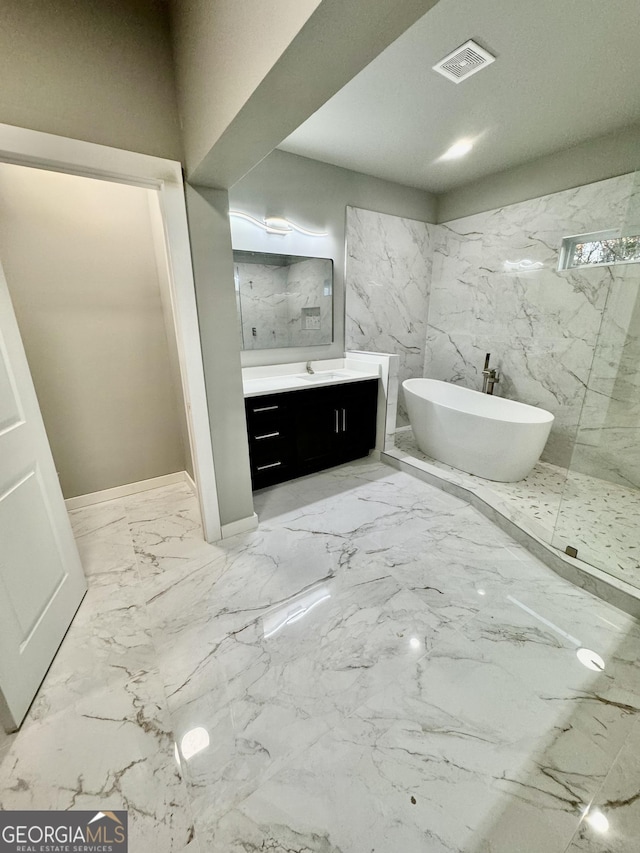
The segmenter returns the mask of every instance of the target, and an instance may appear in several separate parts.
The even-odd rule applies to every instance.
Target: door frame
[[[0,124],[0,162],[26,166],[157,190],[163,220],[170,278],[171,298],[192,457],[205,539],[210,543],[221,539],[222,534],[213,457],[200,337],[181,164],[175,161],[36,131]]]

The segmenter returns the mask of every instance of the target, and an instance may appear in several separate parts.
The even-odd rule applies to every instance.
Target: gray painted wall
[[[532,199],[632,172],[640,168],[640,125],[603,136],[500,173],[489,176],[438,196],[437,222],[441,223],[473,214]]]
[[[0,252],[51,447],[65,497],[76,496],[184,470],[185,455],[179,423],[184,414],[178,404],[178,390],[172,385],[169,347],[165,327],[148,202],[150,190],[5,164],[0,166]]]
[[[221,523],[225,525],[251,516],[253,509],[245,412],[239,352],[240,348],[229,221],[227,192],[186,185],[186,196],[206,389]]]
[[[235,0],[195,0],[187,4],[176,0],[171,5],[172,28],[187,167],[194,170],[216,143],[317,6],[321,0],[281,0],[276,6],[250,0],[240,3]]]
[[[285,0],[267,5],[259,0],[194,0],[188,3],[173,0],[172,12],[181,117],[185,133],[187,176],[192,184],[228,189],[437,2],[437,0],[322,0]]]
[[[157,192],[148,192],[147,196],[152,237],[165,331],[167,337],[169,361],[175,409],[178,420],[185,461],[185,469],[193,479],[194,470],[182,379],[171,290],[171,283],[167,244],[159,196]]]
[[[228,194],[224,191],[187,185],[187,205],[214,458],[222,525],[251,516],[253,509],[241,373],[240,347],[228,210],[230,206],[259,217],[279,213],[308,226],[329,231],[317,255],[334,258],[335,318],[335,341],[329,346],[254,351],[242,354],[242,363],[255,365],[341,356],[344,351],[344,251],[346,206],[355,200],[375,208],[423,220],[434,219],[435,203],[429,194],[275,150]],[[269,245],[262,230],[249,226],[249,244],[236,246],[241,249],[311,255],[310,244],[290,243],[287,237]]]
[[[173,159],[181,159],[181,146],[166,5],[156,0],[56,0],[50,3],[31,0],[3,0],[1,8],[0,47],[0,122],[8,124]]]
[[[344,353],[344,284],[346,207],[353,206],[427,222],[435,222],[436,209],[435,198],[428,193],[276,150],[229,191],[229,206],[260,219],[272,215],[283,215],[308,228],[329,233],[326,238],[301,238],[297,235],[282,237],[269,235],[255,226],[233,221],[234,248],[249,250],[329,257],[334,259],[334,342],[328,346],[274,349],[241,353],[244,366],[338,357]],[[232,277],[228,285],[233,290]]]

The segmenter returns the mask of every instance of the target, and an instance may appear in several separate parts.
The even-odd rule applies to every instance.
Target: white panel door
[[[86,591],[86,582],[72,532],[4,275],[0,265],[0,721],[9,732],[20,725]]]

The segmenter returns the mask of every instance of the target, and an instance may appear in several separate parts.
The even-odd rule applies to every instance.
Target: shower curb
[[[579,560],[564,554],[532,532],[522,527],[474,491],[435,473],[419,460],[395,448],[390,448],[379,453],[381,462],[415,477],[470,504],[558,575],[635,618],[640,620],[640,592],[629,584]]]

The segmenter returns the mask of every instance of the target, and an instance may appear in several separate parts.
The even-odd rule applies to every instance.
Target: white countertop
[[[342,384],[350,382],[377,379],[380,375],[377,366],[367,364],[360,369],[337,367],[330,370],[316,370],[313,375],[308,378],[306,373],[285,374],[243,379],[244,397],[260,396],[266,394],[307,389],[330,385]]]

